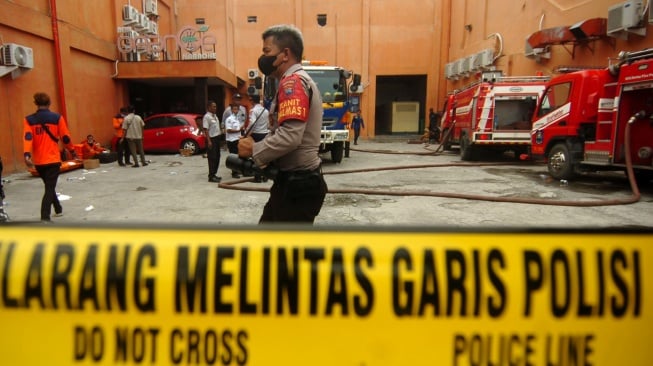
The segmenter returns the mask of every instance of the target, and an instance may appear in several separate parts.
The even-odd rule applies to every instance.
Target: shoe
[[[137,164],[135,164],[131,166],[134,168],[138,168],[141,167]]]
[[[125,163],[119,162],[118,161],[119,166],[124,167],[125,165]]]
[[[232,173],[232,178],[240,178],[241,176],[240,174],[236,173]]]
[[[208,181],[210,182],[217,183],[221,182],[221,178],[217,176],[213,176],[209,177]]]
[[[143,167],[150,165],[146,162],[141,164],[143,165],[141,166],[145,166]]]
[[[52,216],[57,217],[62,217],[63,215],[63,213],[61,212],[57,212],[59,213],[56,213]]]

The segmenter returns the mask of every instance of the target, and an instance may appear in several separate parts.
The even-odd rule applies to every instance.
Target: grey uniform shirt
[[[122,128],[126,130],[125,138],[130,139],[143,139],[143,134],[144,122],[142,118],[134,113],[130,113],[124,118]]]
[[[253,159],[259,167],[274,162],[281,171],[312,170],[317,168],[321,162],[318,153],[321,135],[322,116],[323,112],[321,94],[313,81],[299,63],[288,68],[282,77],[277,94],[277,100],[282,92],[287,95],[303,92],[293,88],[303,88],[309,104],[297,106],[308,109],[308,118],[306,122],[299,119],[286,119],[280,125],[278,121],[279,103],[274,106],[272,111],[274,118],[274,126],[271,133],[264,139],[254,144],[253,151]],[[295,72],[302,77],[301,82],[287,82]]]

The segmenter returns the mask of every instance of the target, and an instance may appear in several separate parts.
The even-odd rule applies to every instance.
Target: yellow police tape
[[[302,365],[653,365],[653,235],[646,233],[562,233],[556,234],[278,231],[21,228],[8,226],[0,231],[0,365],[139,364]]]

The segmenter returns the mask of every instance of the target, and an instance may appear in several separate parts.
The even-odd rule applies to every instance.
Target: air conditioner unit
[[[250,79],[254,79],[259,76],[259,73],[257,69],[248,69],[248,73],[247,71],[248,77]]]
[[[139,14],[136,8],[132,6],[128,5],[124,5],[123,7],[122,14],[123,25],[129,25],[137,23],[139,20]]]
[[[494,61],[494,50],[492,49],[484,49],[475,55],[475,60],[476,62],[479,66],[481,68],[487,67],[492,65]]]
[[[462,63],[462,59],[459,59],[455,61],[454,60],[452,69],[453,71],[453,75],[455,76],[459,76],[463,74],[462,67],[461,69]]]
[[[625,2],[611,6],[608,10],[607,31],[607,35],[616,38],[627,39],[628,33],[626,32],[634,33],[643,36],[646,34],[646,29],[642,23],[644,3],[640,0],[629,0]]]
[[[123,32],[122,31],[122,35],[129,38],[134,39],[140,35],[136,32],[137,31],[131,30]]]
[[[448,79],[454,79],[455,75],[454,70],[454,64],[452,61],[451,63],[447,63],[445,66],[445,77]]]
[[[158,11],[157,0],[144,0],[143,3],[143,10],[145,14],[150,15],[158,15]]]
[[[30,69],[34,67],[33,51],[32,48],[12,43],[8,43],[3,45],[0,49],[1,54],[2,64],[6,66],[18,66],[24,68]]]
[[[152,21],[150,21],[148,27],[147,34],[153,35],[157,35],[158,33],[158,25],[156,22]]]
[[[145,14],[138,14],[138,22],[134,24],[134,28],[139,32],[148,30],[150,21],[149,20]]]
[[[472,56],[470,56],[463,58],[461,61],[460,69],[462,74],[466,76],[467,75],[472,71],[471,67],[472,61]]]
[[[480,62],[479,54],[478,53],[471,56],[470,66],[470,70],[474,72],[476,71],[480,71],[482,68]]]

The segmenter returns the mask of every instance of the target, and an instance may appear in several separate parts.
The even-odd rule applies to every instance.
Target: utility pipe
[[[57,82],[60,100],[60,109],[59,111],[64,117],[67,121],[67,112],[63,78],[62,61],[60,46],[59,32],[58,27],[58,21],[56,11],[56,0],[50,0],[51,19],[52,25],[52,29],[55,53],[56,66],[57,74]]]

